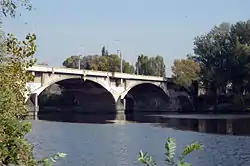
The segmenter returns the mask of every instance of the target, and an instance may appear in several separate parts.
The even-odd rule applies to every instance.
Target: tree
[[[142,54],[138,56],[136,66],[137,69],[135,70],[137,70],[139,75],[147,75],[149,69],[148,68],[148,57]]]
[[[34,59],[34,55],[36,51],[36,47],[35,42],[36,38],[35,34],[28,34],[25,41],[20,41],[11,34],[9,34],[7,38],[6,45],[6,52],[5,61],[0,64],[0,131],[0,165],[6,166],[11,165],[21,165],[34,166],[40,164],[47,164],[52,160],[48,159],[44,159],[40,161],[35,160],[33,153],[33,146],[27,141],[25,137],[26,133],[31,132],[31,123],[23,121],[23,117],[27,116],[27,108],[25,104],[25,100],[27,92],[26,83],[32,81],[33,77],[31,73],[27,73],[25,70],[35,64],[36,60]],[[53,159],[64,156],[64,154],[58,153]]]
[[[239,106],[243,106],[242,110],[243,109],[245,109],[243,95],[245,88],[246,90],[246,85],[249,85],[249,76],[250,58],[250,46],[243,44],[240,43],[238,38],[237,36],[236,42],[236,46],[234,52],[233,52],[235,60],[233,62],[231,76],[231,81],[233,86],[234,100],[234,104],[239,105],[237,106],[239,109]]]
[[[124,59],[123,62],[123,72],[126,73],[134,74],[135,73],[135,69],[133,65],[130,65],[130,63],[125,61]]]
[[[196,37],[194,43],[194,51],[195,55],[191,58],[199,63],[201,69],[200,76],[201,81],[204,83],[205,87],[211,91],[214,96],[216,100],[218,94],[225,91],[226,86],[230,80],[230,76],[232,61],[232,52],[233,48],[230,36],[230,27],[228,23],[224,23],[219,26],[215,26],[209,33]]]
[[[108,56],[109,54],[108,50],[104,47],[106,46],[103,46],[101,50],[101,56]]]
[[[121,61],[119,56],[115,54],[112,54],[107,57],[107,61],[108,71],[113,72],[120,72]]]
[[[66,59],[63,63],[63,67],[64,66],[68,68],[78,68],[78,63],[77,63],[79,59],[79,57],[77,56],[70,56],[70,57]]]
[[[192,85],[193,81],[198,80],[199,73],[200,71],[200,67],[198,63],[190,59],[183,59],[179,60],[175,60],[174,62],[174,66],[173,64],[172,69],[173,74],[174,82],[179,85],[189,88]]]
[[[0,84],[1,84],[0,91],[0,141],[0,147],[1,151],[0,156],[0,165],[7,165],[11,164],[24,165],[34,165],[35,161],[33,156],[32,147],[24,138],[25,134],[30,131],[30,124],[22,122],[20,118],[25,115],[27,111],[25,105],[24,106],[25,100],[26,82],[32,79],[31,75],[25,73],[25,69],[35,63],[33,56],[37,47],[34,45],[35,35],[30,34],[26,37],[26,41],[22,43],[16,39],[13,35],[9,35],[7,42],[7,52],[8,58],[5,62],[1,64],[0,71],[1,69]]]
[[[110,54],[110,55],[101,56],[97,55],[90,55],[82,57],[81,60],[80,65],[81,63],[81,69],[94,70],[106,71],[115,72],[120,72],[120,58],[118,55],[114,54]],[[78,68],[79,58],[78,56],[72,56],[68,58],[63,62],[63,64],[64,66],[70,68]],[[123,61],[123,72],[128,73],[134,73],[134,69],[133,65],[130,65],[129,62]]]
[[[216,26],[208,33],[204,35],[196,37],[194,42],[195,48],[194,47],[195,56],[189,57],[189,59],[192,59],[199,63],[201,69],[200,74],[200,78],[206,88],[213,92],[214,99],[217,99],[217,96],[221,94],[226,92],[226,88],[228,84],[232,84],[234,99],[233,103],[238,105],[237,109],[243,109],[239,105],[244,106],[243,94],[248,88],[250,84],[249,76],[250,56],[250,20],[246,21],[240,21],[236,23],[231,25],[227,23],[223,23],[218,26]]]
[[[92,68],[94,60],[100,56],[96,55],[89,55],[87,56],[81,57],[80,64],[81,69],[85,69],[90,70],[94,68]],[[78,69],[79,61],[79,56],[73,55],[68,58],[63,62],[63,66],[67,67],[68,68],[74,68]]]
[[[93,64],[92,67],[93,68],[97,69],[95,70],[104,71],[108,71],[109,70],[108,61],[107,57],[106,56],[103,56],[99,57],[95,59]],[[97,67],[96,68],[94,67],[93,66],[93,65]]]
[[[143,75],[159,76],[164,77],[165,75],[165,66],[163,57],[162,57],[158,55],[155,57],[149,57],[142,54],[138,56],[136,64],[136,71],[138,71],[138,74]]]
[[[4,16],[6,16],[15,17],[16,15],[16,9],[21,6],[22,7],[23,7],[27,10],[29,11],[32,10],[32,5],[30,1],[31,0],[0,0],[1,11]]]
[[[234,93],[241,94],[243,93],[246,84],[249,80],[249,73],[250,53],[249,49],[250,41],[250,25],[249,21],[246,22],[240,21],[231,26],[231,35],[232,41],[235,47],[233,53],[232,68],[231,76],[231,80],[233,85],[233,89]]]

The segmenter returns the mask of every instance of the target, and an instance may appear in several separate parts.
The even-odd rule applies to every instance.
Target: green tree
[[[249,81],[250,57],[250,46],[249,46],[246,44],[241,44],[238,39],[238,36],[236,42],[236,47],[233,53],[234,55],[235,60],[233,62],[231,76],[231,81],[233,86],[234,100],[235,104],[239,106],[236,107],[243,106],[242,109],[246,109],[244,107],[244,103],[243,94]]]
[[[139,72],[136,74],[143,75],[147,75],[148,71],[148,59],[150,59],[146,56],[142,54],[138,56],[136,64],[136,70]]]
[[[54,161],[54,159],[64,156],[63,154],[59,154],[55,156],[55,158],[44,159],[40,161],[35,160],[33,153],[33,146],[26,140],[25,135],[31,131],[31,123],[23,121],[23,117],[27,116],[27,108],[25,104],[25,100],[27,92],[26,83],[32,81],[33,77],[31,73],[26,72],[27,68],[35,64],[36,60],[34,59],[34,55],[36,51],[36,47],[35,42],[36,38],[35,34],[28,34],[25,41],[20,41],[11,34],[7,36],[6,47],[6,55],[4,63],[0,64],[0,131],[0,165],[6,166],[11,165],[17,165],[34,166],[40,164],[47,165]]]
[[[250,23],[249,21],[243,22],[245,21],[239,21],[231,26],[231,40],[235,47],[235,48],[233,52],[232,69],[231,74],[231,80],[233,89],[234,97],[235,104],[244,106],[243,94],[245,89],[249,89],[246,87],[249,86],[249,82],[250,82],[249,78],[250,54],[250,46],[249,48],[250,42]]]
[[[92,66],[94,62],[95,59],[99,57],[98,55],[90,55],[82,57],[81,56],[80,65],[81,69],[85,69],[89,70],[93,69]],[[79,60],[79,56],[73,55],[68,58],[63,62],[63,66],[67,67],[68,68],[73,68],[78,69]]]
[[[134,74],[135,73],[135,69],[133,65],[130,65],[130,63],[125,61],[124,59],[123,62],[123,72],[125,73]]]
[[[16,12],[17,8],[21,6],[22,7],[23,7],[27,10],[29,11],[32,10],[32,5],[30,1],[31,0],[0,0],[2,14],[5,16],[15,17],[16,16]]]
[[[19,165],[34,165],[35,163],[32,146],[25,140],[24,135],[31,130],[31,125],[20,120],[27,112],[25,105],[25,99],[24,94],[26,90],[26,83],[32,79],[31,75],[25,73],[25,69],[35,63],[33,56],[36,50],[36,47],[34,43],[35,35],[29,35],[25,38],[27,39],[23,44],[19,41],[12,35],[9,35],[7,42],[7,54],[9,58],[5,62],[1,64],[0,71],[1,69],[0,84],[2,85],[0,88],[0,138],[0,147],[1,151],[0,156],[0,165],[8,165],[12,164]]]
[[[230,36],[230,27],[228,23],[224,23],[219,26],[215,26],[209,33],[196,37],[194,43],[195,47],[194,48],[195,55],[192,59],[199,63],[201,70],[200,74],[200,78],[206,88],[210,90],[214,96],[215,102],[217,101],[217,97],[219,93],[224,92],[226,87],[230,80],[230,76],[232,60],[232,52],[233,48]]]
[[[174,62],[174,66],[173,64],[172,69],[174,81],[177,84],[188,88],[192,86],[193,81],[198,80],[199,72],[200,72],[200,68],[198,63],[190,59],[182,59],[180,60],[175,60]]]
[[[63,63],[63,67],[64,66],[68,68],[78,68],[78,63],[79,57],[77,56],[70,56],[70,57],[66,59]]]
[[[107,59],[108,65],[107,63],[108,69],[108,71],[113,72],[120,72],[121,61],[119,56],[115,54],[112,54],[108,56]]]
[[[103,56],[99,57],[95,60],[93,64],[97,67],[97,70],[102,71],[108,71],[109,69],[108,62],[108,58],[106,56]]]
[[[140,72],[137,74],[144,75],[159,76],[164,77],[165,75],[165,66],[163,57],[158,55],[155,57],[149,57],[142,54],[138,56],[136,64],[136,71]]]
[[[81,63],[81,69],[94,70],[106,71],[115,72],[120,72],[120,58],[118,55],[114,54],[110,54],[110,55],[101,56],[97,55],[90,55],[82,57],[81,60],[80,65]],[[63,62],[63,66],[70,68],[78,68],[78,56],[72,56],[68,58]],[[123,60],[123,72],[128,73],[134,73],[134,69],[133,65],[130,65],[130,63]]]
[[[105,46],[103,46],[101,50],[101,56],[108,56],[109,54],[109,53]]]

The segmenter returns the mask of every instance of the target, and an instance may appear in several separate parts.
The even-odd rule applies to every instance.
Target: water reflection
[[[231,116],[217,115],[212,116],[210,115],[205,115],[201,117],[196,115],[178,115],[154,114],[126,114],[128,115],[120,114],[94,114],[64,113],[58,113],[54,114],[45,114],[39,116],[39,120],[56,121],[62,122],[81,123],[96,123],[100,124],[113,123],[119,124],[136,123],[149,123],[155,127],[168,128],[172,128],[178,130],[199,132],[206,133],[233,135],[246,135],[246,136],[250,135],[250,116],[246,115],[241,116],[239,115],[229,115]]]

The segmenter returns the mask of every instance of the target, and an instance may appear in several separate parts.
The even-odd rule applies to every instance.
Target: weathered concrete
[[[125,98],[131,90],[143,84],[149,84],[159,89],[167,96],[169,96],[169,92],[167,88],[167,82],[166,78],[161,77],[147,76],[138,75],[122,73],[114,72],[92,71],[88,70],[83,70],[64,68],[49,67],[39,66],[34,66],[26,70],[30,72],[34,75],[34,81],[26,84],[30,90],[31,94],[31,99],[35,107],[34,115],[36,115],[39,109],[38,100],[38,95],[42,92],[48,87],[53,84],[58,83],[65,80],[71,80],[80,79],[86,81],[90,81],[95,83],[99,85],[109,92],[113,98],[116,105],[116,110],[121,112],[125,110],[126,106],[126,100]],[[149,99],[148,102],[152,102]],[[99,93],[97,90],[97,94]],[[150,96],[146,96],[147,98]],[[86,100],[83,102],[87,102]]]

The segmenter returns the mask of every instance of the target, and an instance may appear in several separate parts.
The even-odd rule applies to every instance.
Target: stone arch
[[[163,84],[160,82],[137,82],[139,83],[130,84],[127,88],[126,86],[126,90],[120,94],[120,98],[123,99],[124,99],[124,98],[128,93],[131,89],[137,86],[145,84],[150,84],[159,88],[160,89],[168,96],[168,94],[166,90],[167,89],[164,89],[161,85]]]
[[[64,80],[77,79],[84,79],[80,76],[61,76],[63,77],[59,77],[53,78],[51,79],[40,87],[35,90],[32,92],[30,93],[35,94],[39,95],[42,92],[48,87],[51,85],[52,85],[56,83]],[[115,101],[115,97],[114,95],[107,84],[103,81],[98,80],[94,78],[88,77],[86,77],[86,80],[93,82],[100,85],[109,92],[112,96]]]
[[[169,97],[168,92],[164,83],[160,82],[141,81],[139,82],[135,82],[128,85],[127,84],[126,90],[121,93],[119,98],[121,101],[125,101],[125,113],[131,113],[135,111],[142,112],[148,112],[148,113],[152,111],[163,111],[167,106],[169,101]],[[146,100],[151,102],[150,103],[147,107],[141,105],[143,100],[144,102],[145,95],[147,96],[146,92],[145,94],[138,92],[147,87],[147,88],[151,88],[148,93],[149,94],[153,95],[151,99],[146,98],[148,99]],[[134,94],[138,94],[140,96],[138,96]],[[144,85],[146,86],[144,88],[143,84]],[[139,88],[137,90],[136,86],[137,87]],[[157,102],[155,103],[151,103],[152,102]]]

